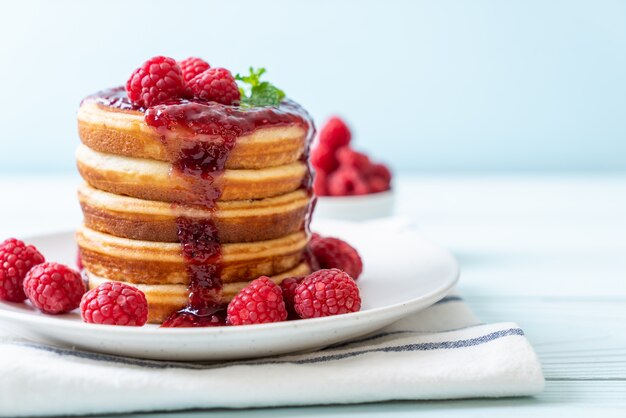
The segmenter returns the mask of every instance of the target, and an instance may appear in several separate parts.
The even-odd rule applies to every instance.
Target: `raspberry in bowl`
[[[319,132],[316,145],[311,153],[311,163],[315,172],[314,189],[317,196],[316,214],[317,218],[326,218],[358,221],[389,216],[393,213],[394,196],[391,185],[392,175],[388,167],[384,164],[372,161],[368,155],[353,148],[351,144],[352,136],[350,129],[341,118],[334,116],[329,119]]]

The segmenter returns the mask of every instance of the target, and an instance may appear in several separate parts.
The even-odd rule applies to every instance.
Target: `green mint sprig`
[[[236,73],[235,79],[249,85],[247,89],[240,87],[239,88],[241,95],[241,103],[245,106],[257,107],[264,106],[278,106],[285,97],[285,93],[275,86],[267,81],[260,81],[261,76],[266,72],[265,68],[260,68],[256,70],[252,67],[249,68],[250,74],[245,76]]]

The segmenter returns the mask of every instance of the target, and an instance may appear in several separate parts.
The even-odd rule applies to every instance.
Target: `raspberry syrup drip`
[[[166,320],[162,326],[167,327],[212,326],[225,324],[225,307],[220,303],[222,286],[221,277],[221,246],[216,227],[211,219],[195,219],[184,217],[177,217],[179,239],[187,273],[190,279],[188,304],[180,311],[175,313]]]
[[[191,193],[188,197],[188,201],[214,211],[222,192],[217,181],[223,172],[230,152],[234,147],[237,135],[218,123],[210,127],[206,123],[198,122],[198,118],[202,111],[202,105],[194,103],[185,103],[170,106],[160,105],[148,109],[145,114],[145,119],[148,124],[156,128],[172,162],[170,176],[177,176],[187,182]],[[220,301],[222,288],[221,275],[222,253],[218,230],[212,219],[195,219],[178,215],[177,220],[179,242],[189,281],[189,301],[183,309],[170,316],[161,326],[166,327],[184,327],[217,326],[225,324],[225,310]],[[172,206],[175,213],[186,205],[177,201]]]
[[[313,205],[312,174],[309,162],[310,144],[315,131],[311,118],[296,102],[286,100],[277,107],[242,108],[235,106],[227,106],[213,102],[178,100],[144,109],[132,105],[126,96],[124,89],[120,87],[103,91],[86,99],[107,106],[124,110],[144,111],[146,123],[158,132],[172,163],[170,175],[182,178],[189,186],[191,193],[187,201],[214,211],[222,192],[221,179],[229,156],[238,138],[264,126],[284,126],[294,124],[305,125],[308,133],[304,152],[301,159],[308,167],[302,186],[312,198],[309,204],[303,226],[308,234]],[[183,309],[173,314],[163,323],[162,327],[189,327],[225,325],[225,306],[221,303],[222,283],[221,279],[222,265],[222,251],[218,231],[212,219],[196,219],[179,216],[177,220],[179,240],[189,279],[189,301]],[[175,213],[190,203],[175,202],[172,206]],[[305,261],[313,263],[308,247],[303,256]]]

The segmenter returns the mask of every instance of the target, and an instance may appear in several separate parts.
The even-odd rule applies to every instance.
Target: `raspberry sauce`
[[[106,106],[123,110],[136,110],[140,111],[144,109],[141,108],[132,104],[128,98],[123,86],[107,89],[106,89],[84,98],[81,104],[87,102],[94,102]]]
[[[215,211],[217,201],[222,193],[221,182],[217,181],[223,174],[227,160],[238,138],[262,127],[300,124],[307,128],[308,135],[301,161],[306,162],[307,172],[301,186],[312,196],[312,176],[309,164],[309,149],[315,130],[311,119],[305,110],[293,101],[285,100],[277,107],[264,107],[246,108],[235,106],[228,106],[213,102],[178,100],[144,109],[132,105],[126,96],[125,90],[121,87],[103,91],[87,98],[100,104],[118,109],[144,112],[146,123],[158,132],[172,163],[170,175],[182,178],[188,185],[193,194],[190,200],[193,204],[200,205]],[[194,219],[181,216],[177,218],[178,236],[189,279],[189,302],[183,309],[173,314],[163,323],[161,327],[188,327],[225,325],[225,306],[221,303],[222,283],[221,278],[222,252],[218,230],[211,219]],[[307,210],[304,226],[308,234],[311,215],[314,206],[313,198]],[[171,206],[177,214],[185,204],[178,202]],[[303,257],[305,261],[314,264],[308,248]]]

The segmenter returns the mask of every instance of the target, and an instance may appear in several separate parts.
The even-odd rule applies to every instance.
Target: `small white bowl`
[[[365,195],[351,196],[318,196],[313,218],[322,219],[330,219],[356,221],[361,221],[392,216],[393,212],[395,196],[393,190]]]

